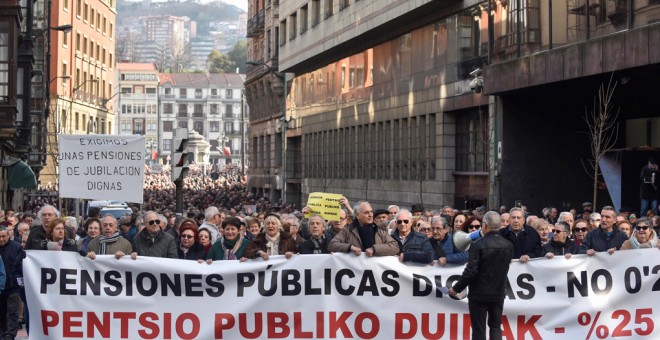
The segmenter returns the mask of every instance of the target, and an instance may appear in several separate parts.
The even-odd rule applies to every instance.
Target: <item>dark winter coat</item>
[[[427,264],[433,261],[433,257],[434,251],[429,239],[426,235],[412,231],[405,240],[405,242],[402,242],[401,237],[398,230],[395,230],[391,237],[399,244],[400,253],[404,254],[403,262],[413,262]]]
[[[525,224],[521,230],[519,231],[517,235],[512,231],[510,224],[508,227],[500,229],[500,235],[514,244],[514,259],[519,259],[522,255],[527,255],[531,258],[535,258],[542,257],[542,246],[540,237],[537,231],[532,227]]]
[[[613,227],[611,235],[608,236],[606,231],[603,228],[599,227],[588,232],[579,249],[581,254],[586,254],[587,250],[592,249],[598,252],[603,252],[609,250],[607,249],[615,248],[619,250],[621,246],[628,238],[626,234],[615,227]]]
[[[555,255],[564,255],[569,253],[572,254],[579,254],[579,246],[572,240],[567,238],[564,243],[558,242],[554,240],[551,240],[543,246],[543,254],[552,253]]]

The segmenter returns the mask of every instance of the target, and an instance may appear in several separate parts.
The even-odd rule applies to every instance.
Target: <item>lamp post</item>
[[[281,129],[283,146],[282,147],[282,203],[286,202],[286,189],[287,185],[286,181],[287,143],[287,138],[286,133],[288,121],[286,116],[287,84],[287,74],[279,72],[271,66],[259,61],[247,61],[245,64],[253,66],[262,66],[266,68],[266,70],[274,75],[282,81],[284,85],[283,91],[283,95],[282,112],[280,118],[279,118],[282,123]]]

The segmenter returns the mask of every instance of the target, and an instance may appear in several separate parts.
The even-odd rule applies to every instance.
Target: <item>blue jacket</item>
[[[598,227],[588,232],[580,247],[580,254],[585,254],[590,249],[600,252],[606,251],[611,248],[615,248],[619,250],[622,244],[628,239],[625,233],[620,231],[617,227],[613,227],[612,234],[608,237],[607,233],[600,227]]]
[[[460,265],[467,263],[468,259],[468,251],[461,251],[455,247],[453,240],[453,235],[448,233],[443,240],[439,242],[445,253],[447,259],[447,263]],[[434,260],[438,260],[440,258],[434,250]],[[430,242],[438,242],[433,239],[430,239]]]
[[[399,244],[400,253],[404,253],[404,262],[410,261],[420,263],[427,264],[432,263],[434,251],[427,236],[413,231],[410,233],[403,244],[398,230],[395,230],[391,237]]]
[[[2,247],[0,247],[0,254],[4,267],[3,273],[4,271],[6,282],[2,279],[4,288],[3,292],[7,293],[18,292],[19,287],[16,279],[18,275],[16,272],[16,263],[21,260],[22,252],[22,248],[20,244],[12,240],[8,240],[6,244]]]

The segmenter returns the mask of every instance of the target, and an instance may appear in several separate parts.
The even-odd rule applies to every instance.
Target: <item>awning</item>
[[[3,166],[7,167],[8,187],[10,190],[22,188],[37,188],[37,183],[36,178],[34,173],[28,164],[27,164],[21,160],[15,159],[7,159],[3,161]]]

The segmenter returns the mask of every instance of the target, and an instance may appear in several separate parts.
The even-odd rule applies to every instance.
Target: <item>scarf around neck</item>
[[[100,246],[100,254],[106,254],[107,246],[107,244],[116,242],[121,236],[120,236],[119,232],[115,232],[112,236],[108,237],[104,236],[101,236],[99,240]]]
[[[236,254],[243,242],[243,237],[240,233],[238,238],[231,241],[224,239],[222,240],[223,244],[224,254],[224,259],[227,260],[237,260],[237,258]]]
[[[274,237],[270,237],[267,233],[265,236],[267,241],[266,248],[266,252],[270,255],[279,255],[279,249],[280,237],[281,235],[279,231],[278,232]]]
[[[630,239],[631,245],[633,249],[648,248],[652,248],[656,246],[658,241],[656,233],[652,230],[648,240],[644,243],[640,243],[635,236],[636,235],[632,235]]]
[[[61,240],[56,242],[54,241],[48,241],[47,246],[47,250],[50,250],[61,251],[63,246],[64,239]]]

